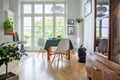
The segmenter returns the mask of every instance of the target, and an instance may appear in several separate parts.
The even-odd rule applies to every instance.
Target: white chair
[[[69,39],[61,39],[61,40],[58,45],[57,49],[53,52],[54,53],[50,55],[54,55],[53,60],[52,58],[51,65],[56,57],[57,59],[58,58],[58,65],[59,63],[60,57],[63,62],[63,57],[65,56],[67,58],[67,55],[70,55],[70,53],[68,53],[69,47]],[[56,56],[57,54],[59,56],[57,57]],[[67,60],[68,60],[69,59],[67,59]]]
[[[38,41],[38,46],[40,47],[39,52],[40,54],[41,52],[44,53],[45,49],[44,51],[45,40],[43,38],[39,38]],[[38,53],[38,55],[39,55],[39,54]]]

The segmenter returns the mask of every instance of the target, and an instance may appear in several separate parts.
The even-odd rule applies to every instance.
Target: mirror
[[[95,14],[96,12],[95,16],[95,20],[96,24],[95,22],[95,27],[96,31],[95,29],[96,32],[95,33],[96,37],[95,42],[96,46],[95,44],[95,52],[104,56],[108,57],[108,45],[109,31],[109,0],[96,0],[95,10],[96,8],[95,12],[96,10]]]

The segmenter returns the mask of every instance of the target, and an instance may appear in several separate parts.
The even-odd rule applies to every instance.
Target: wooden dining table
[[[55,46],[57,47],[60,41],[61,40],[54,39],[50,39],[52,40],[48,40],[46,41],[44,49],[47,50],[47,58],[49,62],[52,50],[52,46],[56,47]],[[69,48],[67,52],[68,54],[68,60],[70,60],[70,50],[74,49],[73,48],[73,46],[71,40],[69,42]]]

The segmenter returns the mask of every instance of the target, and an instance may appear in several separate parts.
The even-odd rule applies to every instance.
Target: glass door
[[[22,25],[21,29],[22,35],[22,40],[28,41],[27,42],[24,46],[27,51],[37,51],[39,50],[38,41],[39,38],[43,38],[45,40],[59,36],[64,37],[65,33],[65,17],[64,12],[60,14],[57,14],[57,15],[52,12],[51,9],[55,3],[36,3],[28,2],[30,3],[24,2],[23,2],[21,7],[22,11],[21,13],[22,17],[21,21]],[[64,9],[64,4],[61,3],[61,4],[56,3],[56,5],[62,6]]]

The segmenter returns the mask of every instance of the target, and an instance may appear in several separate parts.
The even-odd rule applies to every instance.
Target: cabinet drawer
[[[103,71],[94,65],[93,68],[93,80],[103,80]]]

